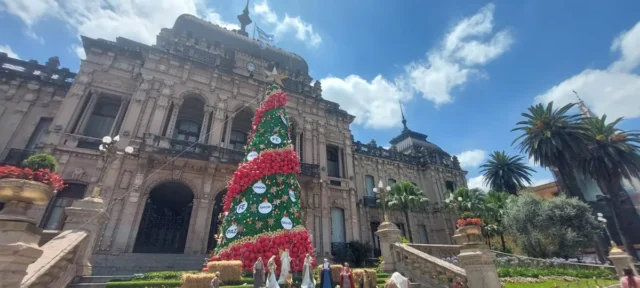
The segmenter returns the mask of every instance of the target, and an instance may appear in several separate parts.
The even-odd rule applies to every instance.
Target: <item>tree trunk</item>
[[[584,202],[584,196],[578,184],[574,171],[568,161],[569,160],[565,160],[560,162],[557,168],[561,178],[560,180],[564,187],[565,193],[567,197],[576,197]]]
[[[500,232],[501,243],[502,247],[502,251],[506,253],[507,252],[506,250],[506,246],[504,237],[504,233],[502,232]]]
[[[622,244],[629,255],[638,261],[640,258],[638,258],[638,254],[633,246],[633,242],[630,241],[625,230],[624,230],[620,224],[620,219],[622,219],[622,215],[620,207],[620,191],[622,191],[622,184],[620,184],[621,180],[619,179],[617,180],[612,180],[607,183],[603,183],[606,188],[606,192],[604,191],[606,195],[609,195],[609,199],[608,203],[612,213],[613,224],[615,224],[616,229],[622,240]]]
[[[411,225],[409,220],[410,220],[409,216],[408,209],[404,209],[403,211],[405,215],[405,219],[407,224],[407,233],[409,237],[409,240],[412,244],[413,242],[411,230]]]

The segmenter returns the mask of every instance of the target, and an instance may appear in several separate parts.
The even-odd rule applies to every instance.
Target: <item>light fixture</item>
[[[126,153],[130,154],[134,152],[134,148],[130,146],[127,146],[125,149],[125,153]]]
[[[383,187],[384,189],[384,184],[383,184],[382,180],[380,180],[378,186],[378,187],[382,189]]]
[[[105,144],[110,144],[112,142],[112,138],[108,136],[104,136],[102,139],[102,142]]]
[[[601,213],[597,213],[597,215],[599,218],[603,217],[603,214]]]
[[[377,193],[378,192],[378,188],[374,187],[373,190],[374,193]]]
[[[114,142],[118,142],[120,139],[119,135],[116,135],[113,139]]]
[[[390,191],[391,189],[390,185],[389,187],[388,185],[386,188],[386,191]]]
[[[99,150],[102,151],[106,150],[105,149],[103,145],[104,144],[100,144],[99,146]]]

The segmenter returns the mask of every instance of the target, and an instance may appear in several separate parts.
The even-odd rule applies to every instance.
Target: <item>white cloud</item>
[[[542,94],[535,97],[535,101],[545,103],[553,100],[558,106],[577,101],[573,91],[577,91],[582,99],[587,103],[596,115],[606,114],[610,117],[626,117],[631,118],[640,117],[640,98],[637,93],[640,89],[640,74],[634,73],[640,65],[640,21],[634,27],[615,38],[612,45],[612,50],[620,53],[620,58],[612,63],[608,68],[603,70],[593,69],[587,69],[565,80]]]
[[[482,175],[478,175],[480,176],[473,177],[468,179],[467,181],[467,185],[469,189],[477,188],[482,190],[486,192],[490,190],[489,188],[484,182],[485,177]]]
[[[77,55],[79,59],[83,60],[86,59],[86,53],[83,47],[79,45],[75,45],[75,44],[71,46],[71,50]]]
[[[386,80],[380,75],[369,82],[356,75],[350,75],[344,79],[333,77],[328,77],[320,80],[323,88],[323,97],[328,100],[336,102],[341,104],[341,108],[345,110],[356,117],[354,121],[358,124],[362,124],[366,127],[373,128],[389,128],[399,125],[401,117],[400,109],[398,101],[409,99],[394,84]]]
[[[480,166],[484,161],[485,160],[487,155],[486,151],[478,149],[473,150],[465,151],[457,155],[455,156],[457,156],[462,168],[472,168]]]
[[[510,30],[504,30],[494,33],[493,20],[495,5],[487,4],[477,14],[462,20],[446,35],[440,46],[433,49],[427,53],[427,60],[412,62],[405,67],[407,76],[404,81],[406,88],[422,94],[425,99],[434,102],[436,106],[453,102],[452,90],[463,85],[475,74],[481,75],[481,66],[486,64],[508,51],[514,41]]]
[[[12,50],[10,46],[6,45],[0,45],[0,52],[2,52],[7,53],[8,57],[13,58],[20,59],[17,53],[16,53]]]
[[[235,24],[224,22],[215,10],[207,8],[204,0],[140,0],[136,1],[124,0],[70,0],[57,2],[53,0],[31,0],[26,2],[21,0],[4,0],[3,9],[21,18],[26,25],[30,27],[41,19],[47,17],[55,17],[65,22],[79,35],[110,40],[115,40],[116,37],[124,37],[147,44],[154,44],[156,36],[162,28],[172,27],[178,16],[182,14],[193,14],[226,28],[235,29],[239,27]]]
[[[314,32],[312,25],[304,21],[298,16],[292,17],[285,13],[284,19],[280,19],[274,11],[272,11],[268,4],[267,0],[262,1],[264,2],[254,4],[253,11],[258,15],[269,25],[273,26],[274,34],[276,41],[283,38],[287,33],[294,32],[297,39],[306,43],[312,47],[318,47],[322,40],[321,36],[316,32]]]

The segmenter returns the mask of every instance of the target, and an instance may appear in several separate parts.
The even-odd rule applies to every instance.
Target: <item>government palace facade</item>
[[[242,159],[253,115],[263,99],[267,85],[265,71],[276,70],[289,77],[282,82],[289,95],[287,110],[292,120],[292,142],[300,158],[303,217],[314,243],[317,257],[336,258],[350,240],[373,243],[375,257],[379,256],[379,244],[374,233],[382,219],[373,190],[381,180],[385,187],[399,181],[410,181],[424,191],[431,203],[428,208],[410,212],[410,223],[406,223],[402,212],[390,212],[390,218],[408,239],[410,233],[414,243],[451,244],[455,226],[454,217],[440,208],[445,193],[466,185],[465,175],[457,159],[427,140],[427,135],[410,130],[403,118],[403,128],[387,150],[373,142],[354,141],[350,128],[354,118],[336,103],[323,99],[321,82],[312,80],[307,62],[299,56],[270,45],[263,46],[245,32],[248,16],[241,19],[242,29],[230,31],[190,15],[181,15],[172,28],[162,28],[152,46],[119,37],[114,41],[81,37],[86,55],[77,74],[61,67],[57,57],[52,57],[44,64],[10,58],[4,53],[0,53],[0,140],[0,164],[18,165],[31,154],[44,151],[58,159],[58,171],[68,185],[46,205],[32,207],[28,214],[38,220],[43,231],[42,244],[64,229],[65,209],[75,200],[90,196],[94,186],[102,182],[101,198],[105,202],[107,219],[96,239],[91,261],[95,275],[121,275],[128,272],[168,269],[199,269],[205,257],[216,245],[216,234],[227,182]],[[104,163],[98,148],[103,136],[120,136],[118,150],[132,145],[134,153],[118,154],[112,162]]]

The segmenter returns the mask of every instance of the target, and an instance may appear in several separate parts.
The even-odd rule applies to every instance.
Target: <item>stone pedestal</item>
[[[40,229],[31,222],[23,221],[13,221],[0,218],[0,288],[18,288],[26,274],[27,267],[38,259],[42,255],[43,251],[39,249],[37,244],[40,238]]]
[[[496,255],[489,250],[483,239],[480,226],[463,226],[456,231],[454,238],[462,247],[458,257],[460,265],[466,272],[468,288],[500,288],[501,284],[494,261]]]
[[[84,230],[88,232],[88,237],[79,249],[76,259],[76,266],[78,270],[75,276],[84,276],[91,275],[92,267],[91,269],[90,259],[95,245],[103,226],[106,221],[108,216],[105,212],[105,206],[103,202],[100,198],[89,197],[80,200],[76,200],[71,207],[64,208],[67,216],[65,223],[65,230],[76,229]]]
[[[623,269],[627,268],[631,268],[635,275],[639,275],[634,265],[633,261],[633,257],[629,255],[625,252],[621,250],[616,247],[615,243],[612,243],[613,247],[610,252],[609,258],[613,263],[615,267],[617,275],[620,277],[624,276]]]
[[[375,233],[379,238],[381,253],[382,260],[381,265],[381,270],[385,272],[391,272],[395,271],[395,262],[393,256],[391,252],[391,245],[400,242],[401,232],[394,223],[388,222],[382,222]]]

